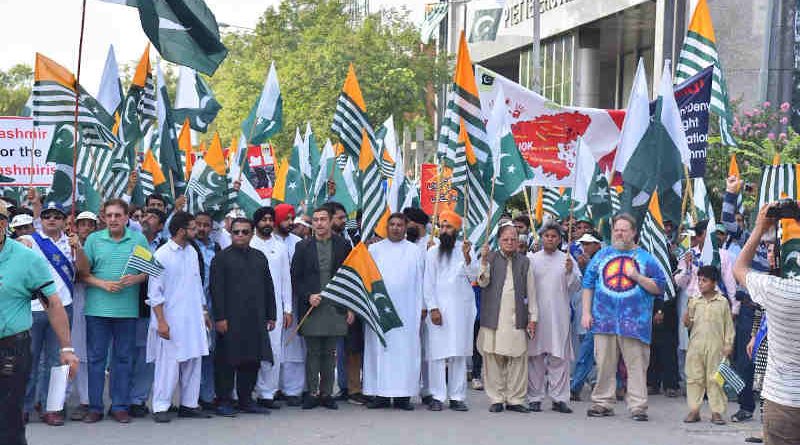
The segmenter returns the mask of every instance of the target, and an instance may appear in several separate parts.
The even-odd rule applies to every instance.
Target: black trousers
[[[480,322],[477,318],[474,323],[473,330],[473,345],[472,368],[472,378],[482,379],[482,371],[483,359],[482,355],[478,352],[477,347],[477,338],[480,327]]]
[[[654,325],[651,346],[650,362],[647,373],[647,387],[662,389],[678,389],[679,373],[677,355],[678,339],[677,310],[674,300],[665,303],[663,308],[664,320],[660,325]]]
[[[25,425],[23,421],[23,409],[26,385],[31,371],[32,360],[31,353],[31,338],[27,332],[17,336],[0,340],[0,444],[7,445],[27,445],[25,434]]]
[[[235,382],[237,394],[240,406],[252,403],[252,393],[255,386],[260,365],[259,361],[245,362],[233,365],[224,360],[224,354],[217,354],[215,358],[214,368],[215,384],[215,391],[221,404],[231,405],[233,401],[231,396]]]

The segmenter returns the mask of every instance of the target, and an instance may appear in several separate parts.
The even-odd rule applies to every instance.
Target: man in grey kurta
[[[518,234],[513,224],[500,226],[499,235],[500,252],[489,252],[488,245],[483,246],[478,284],[483,288],[481,300],[480,328],[477,339],[477,348],[484,359],[484,381],[486,393],[491,403],[489,412],[501,412],[505,409],[523,413],[529,412],[525,404],[528,371],[526,362],[527,354],[526,332],[532,338],[536,330],[537,307],[533,273],[528,260],[523,254],[517,252]]]
[[[555,223],[548,223],[539,231],[543,249],[528,255],[535,280],[538,310],[538,324],[537,335],[529,341],[528,374],[528,390],[529,410],[536,412],[541,411],[541,403],[547,394],[553,399],[552,410],[564,413],[573,412],[566,404],[569,399],[570,363],[574,355],[570,335],[570,309],[571,294],[580,289],[580,280],[571,256],[557,249],[562,240],[561,226]]]

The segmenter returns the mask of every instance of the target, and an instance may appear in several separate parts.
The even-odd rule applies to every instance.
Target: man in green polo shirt
[[[0,203],[0,401],[0,443],[11,445],[27,445],[22,412],[26,386],[32,363],[30,329],[32,324],[31,299],[34,292],[39,291],[51,325],[58,338],[61,347],[60,362],[70,366],[71,377],[77,371],[78,360],[71,345],[69,323],[47,264],[43,258],[27,247],[5,236],[9,215],[4,203]]]
[[[93,233],[85,240],[84,251],[89,263],[89,270],[80,271],[81,278],[88,284],[84,311],[86,322],[88,360],[89,412],[83,422],[93,423],[103,419],[103,397],[106,363],[108,351],[113,342],[111,365],[112,378],[110,385],[111,404],[110,415],[121,424],[130,422],[129,414],[132,361],[135,345],[136,320],[139,314],[139,288],[147,276],[126,268],[128,259],[136,246],[148,247],[147,241],[141,233],[128,229],[128,203],[118,199],[111,199],[104,204],[104,219],[108,228]]]

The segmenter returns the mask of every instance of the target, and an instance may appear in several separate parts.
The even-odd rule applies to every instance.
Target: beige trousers
[[[528,374],[527,355],[516,357],[505,356],[488,353],[483,353],[484,364],[483,369],[484,389],[491,403],[505,403],[509,405],[524,405],[526,400]]]
[[[628,407],[632,413],[647,412],[647,395],[646,374],[649,363],[650,346],[634,338],[605,334],[595,334],[594,339],[595,351],[594,351],[597,370],[597,382],[591,397],[593,404],[612,410],[616,400],[616,374],[620,353],[626,365],[628,375],[626,401]]]
[[[714,378],[722,357],[721,346],[708,348],[702,344],[698,345],[690,344],[686,355],[685,370],[687,381],[687,401],[689,409],[693,411],[699,411],[703,403],[703,395],[708,394],[709,405],[712,412],[724,415],[726,411],[728,399],[722,387]]]

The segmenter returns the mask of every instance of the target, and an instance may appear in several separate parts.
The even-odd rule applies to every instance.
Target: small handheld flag
[[[141,246],[135,246],[126,264],[125,270],[130,268],[142,273],[145,273],[153,277],[159,277],[165,269],[155,258],[149,250]]]

